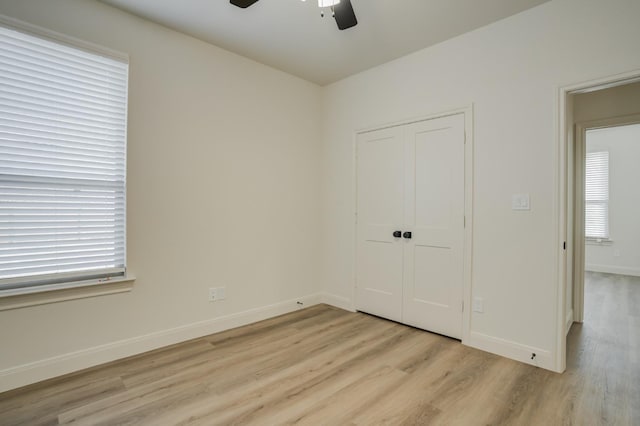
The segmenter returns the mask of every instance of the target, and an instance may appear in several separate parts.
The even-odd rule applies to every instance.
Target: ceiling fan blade
[[[358,22],[356,18],[355,13],[350,0],[341,0],[340,3],[334,6],[334,15],[337,25],[340,30],[344,30],[355,26]]]
[[[242,8],[246,8],[252,5],[258,1],[259,0],[230,0],[230,3],[238,7]]]

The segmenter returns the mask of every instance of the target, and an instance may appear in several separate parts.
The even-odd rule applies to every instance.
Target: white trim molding
[[[351,312],[356,312],[354,304],[352,299],[346,297],[340,296],[325,292],[321,294],[321,303],[329,305]]]
[[[574,313],[573,309],[570,309],[567,313],[565,321],[565,325],[566,329],[565,335],[569,335],[568,334],[574,321]]]
[[[56,284],[42,286],[21,288],[13,290],[0,290],[0,311],[8,310],[59,302],[128,292],[132,291],[135,277],[131,275],[127,276],[114,278],[108,281],[104,280],[93,280],[81,282]]]
[[[557,372],[561,372],[556,369],[553,360],[553,358],[550,351],[487,335],[479,332],[471,331],[469,336],[465,343],[468,346],[535,366]]]

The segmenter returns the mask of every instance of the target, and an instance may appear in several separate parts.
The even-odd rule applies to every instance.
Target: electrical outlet
[[[512,210],[530,210],[530,195],[528,194],[514,194],[512,197]]]
[[[226,288],[224,287],[220,287],[216,288],[209,288],[209,301],[211,302],[223,300],[226,298]]]

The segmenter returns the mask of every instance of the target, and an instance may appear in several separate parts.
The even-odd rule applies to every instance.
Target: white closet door
[[[405,191],[403,130],[400,126],[357,135],[357,212],[357,286],[356,303],[357,309],[396,321],[402,321],[402,299],[403,243],[401,238],[394,237],[393,233],[400,230],[403,219],[404,198]]]
[[[461,338],[462,330],[464,211],[464,114],[409,124],[405,130],[405,200],[404,231],[412,231],[411,239],[403,239],[404,251],[403,301],[403,323],[456,338]]]

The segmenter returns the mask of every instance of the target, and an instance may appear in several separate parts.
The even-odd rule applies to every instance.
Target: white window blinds
[[[125,170],[128,64],[124,62],[0,26],[0,290],[28,286],[122,275],[125,270]]]
[[[599,151],[597,152],[588,152],[586,156],[585,201],[585,236],[588,238],[605,239],[609,238],[609,151]]]

